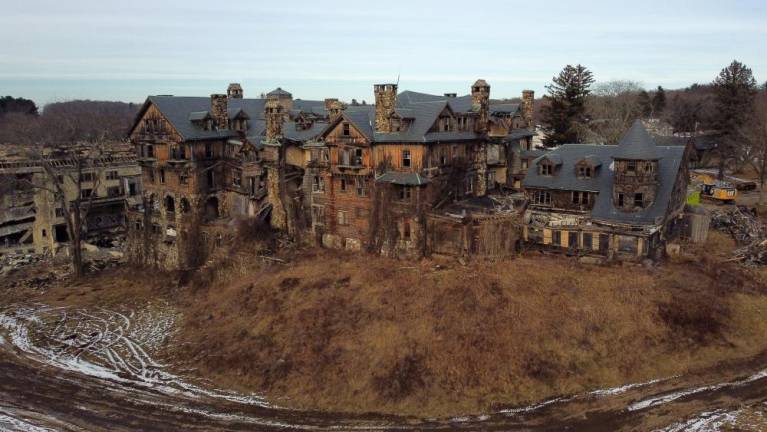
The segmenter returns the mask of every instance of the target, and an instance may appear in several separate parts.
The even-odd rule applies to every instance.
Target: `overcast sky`
[[[312,1],[128,0],[1,0],[0,9],[0,95],[24,96],[41,103],[80,98],[142,102],[148,94],[203,95],[224,91],[228,82],[242,82],[247,98],[281,85],[297,98],[316,99],[328,97],[372,99],[372,83],[400,80],[400,88],[438,93],[451,92],[465,94],[473,81],[484,77],[492,86],[492,97],[512,97],[529,87],[540,95],[551,78],[566,64],[582,63],[592,70],[598,80],[627,79],[640,81],[647,87],[683,87],[695,82],[710,82],[720,69],[736,58],[751,67],[760,83],[767,80],[767,2],[763,0],[729,1],[641,1],[627,6],[615,1],[425,1],[415,0],[359,1]]]

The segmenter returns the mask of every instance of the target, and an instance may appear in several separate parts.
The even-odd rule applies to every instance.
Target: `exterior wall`
[[[141,183],[139,179],[140,169],[135,162],[121,164],[109,165],[102,168],[87,170],[83,173],[92,173],[99,178],[91,182],[83,182],[81,188],[85,189],[97,185],[92,206],[84,225],[90,234],[102,228],[122,228],[125,223],[125,201],[129,196],[129,180],[136,185],[136,194],[141,194]],[[34,194],[35,216],[33,227],[33,241],[35,252],[40,254],[47,253],[56,254],[62,241],[57,241],[56,232],[56,226],[66,228],[66,221],[63,215],[58,217],[55,210],[60,207],[58,202],[50,191],[45,189],[37,189]],[[66,200],[71,201],[78,197],[77,183],[70,177],[71,172],[62,171],[63,180],[62,185]],[[38,171],[34,176],[34,183],[44,185],[51,190],[55,187],[46,174]],[[109,195],[116,187],[120,194]]]

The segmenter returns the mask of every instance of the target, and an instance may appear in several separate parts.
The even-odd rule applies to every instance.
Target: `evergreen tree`
[[[652,100],[652,106],[653,116],[657,117],[662,114],[666,106],[666,99],[665,90],[659,85]]]
[[[724,166],[727,160],[734,158],[739,150],[737,135],[740,129],[750,117],[754,110],[757,85],[750,68],[739,62],[735,59],[730,65],[723,69],[713,82],[715,93],[715,103],[717,115],[714,119],[714,125],[721,133],[722,139],[719,150],[719,175],[722,179],[724,172]]]
[[[19,97],[18,99],[10,96],[0,97],[0,117],[7,113],[18,113],[32,115],[38,115],[38,109],[35,103],[31,100]]]
[[[579,131],[587,124],[585,101],[590,92],[590,87],[594,80],[592,73],[585,67],[579,64],[575,66],[568,65],[553,79],[551,84],[546,87],[549,92],[549,105],[542,107],[543,122],[549,129],[549,133],[544,140],[545,146],[554,146],[566,143],[579,143]]]
[[[652,116],[653,110],[653,105],[649,95],[646,90],[641,90],[637,96],[637,103],[639,107],[642,117],[647,118]]]

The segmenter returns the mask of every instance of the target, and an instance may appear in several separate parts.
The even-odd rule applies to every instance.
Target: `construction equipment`
[[[692,170],[691,175],[692,179],[701,191],[701,198],[711,200],[723,204],[734,204],[738,194],[738,190],[732,183],[716,179],[712,173],[700,172],[704,170]]]

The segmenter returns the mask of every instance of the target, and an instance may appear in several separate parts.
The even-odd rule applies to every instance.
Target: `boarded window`
[[[340,225],[344,226],[349,224],[348,213],[349,212],[345,211],[339,210],[337,213],[337,221],[338,225]]]

